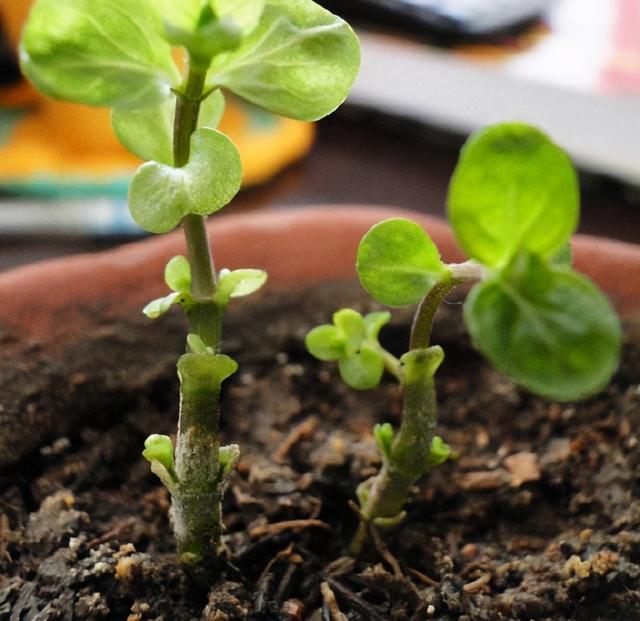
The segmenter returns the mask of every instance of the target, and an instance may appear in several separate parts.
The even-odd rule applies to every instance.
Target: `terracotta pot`
[[[37,400],[13,399],[12,387],[17,378],[34,383],[33,394],[46,390],[48,386],[38,385],[38,366],[73,357],[75,351],[83,346],[92,330],[139,312],[147,301],[165,292],[162,274],[164,265],[171,256],[185,252],[182,236],[179,232],[127,245],[111,251],[59,259],[15,269],[0,275],[0,326],[4,354],[0,359],[0,377],[7,376],[7,381],[0,380],[0,465],[14,462],[54,433],[64,433],[75,422],[50,413],[51,407],[64,410],[65,398],[54,406],[44,404],[40,413]],[[333,279],[355,279],[354,258],[360,238],[371,225],[383,219],[400,215],[413,218],[425,227],[440,249],[445,260],[450,262],[463,260],[447,224],[442,219],[395,209],[340,206],[319,209],[275,210],[216,217],[209,224],[218,268],[254,267],[268,270],[271,288],[295,287]],[[640,247],[614,241],[577,235],[574,245],[575,265],[604,288],[624,317],[640,313]],[[130,341],[122,346],[130,352],[136,349]]]

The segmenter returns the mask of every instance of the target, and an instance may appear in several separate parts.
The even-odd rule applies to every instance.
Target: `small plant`
[[[171,293],[148,304],[144,311],[151,319],[166,313],[172,305],[180,305],[190,322],[185,354],[178,360],[181,400],[176,448],[168,436],[152,435],[147,439],[143,455],[172,494],[172,519],[180,557],[186,563],[208,565],[221,550],[220,500],[240,450],[234,445],[221,448],[219,436],[219,401],[222,382],[237,370],[236,362],[219,351],[223,313],[231,299],[253,293],[265,282],[267,274],[254,268],[215,272],[203,218],[227,205],[239,190],[242,173],[239,154],[230,139],[216,129],[224,108],[223,88],[269,111],[301,120],[315,120],[332,112],[345,98],[359,68],[359,44],[349,25],[311,0],[35,0],[23,34],[20,56],[23,71],[38,88],[53,97],[112,109],[112,125],[119,139],[128,149],[148,162],[139,167],[131,182],[129,200],[132,216],[147,232],[165,233],[182,224],[189,257],[176,256],[166,265],[165,280]],[[176,47],[184,52],[182,62],[176,62]]]
[[[470,259],[462,264],[444,264],[434,243],[417,223],[400,218],[383,221],[372,227],[362,240],[357,253],[357,271],[364,289],[381,303],[393,307],[417,304],[407,353],[398,359],[380,345],[377,334],[391,316],[385,311],[362,316],[351,308],[335,312],[332,324],[315,327],[305,339],[309,352],[321,360],[337,360],[341,376],[349,386],[362,390],[377,387],[385,369],[399,381],[403,392],[402,422],[396,435],[390,424],[376,425],[373,432],[382,458],[381,472],[358,486],[361,523],[351,548],[358,553],[370,527],[387,527],[400,523],[411,486],[425,473],[448,458],[450,449],[434,432],[438,416],[433,378],[444,357],[441,347],[430,344],[434,314],[447,295],[456,285],[477,281],[464,303],[464,319],[475,347],[489,359],[497,369],[537,394],[561,401],[585,398],[604,388],[618,364],[621,336],[619,321],[604,295],[588,279],[571,269],[570,237],[576,228],[579,214],[579,191],[575,172],[566,154],[537,129],[517,122],[488,127],[472,136],[463,149],[449,188],[448,212],[457,240]]]

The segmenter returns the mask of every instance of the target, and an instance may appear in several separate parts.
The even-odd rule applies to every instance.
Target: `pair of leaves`
[[[620,329],[618,320],[604,295],[587,279],[572,271],[569,241],[577,222],[579,202],[575,171],[565,153],[538,130],[518,122],[489,127],[472,136],[464,147],[450,185],[449,213],[457,239],[471,258],[487,267],[488,278],[473,289],[465,305],[465,319],[475,346],[486,355],[498,369],[538,394],[561,400],[582,398],[601,390],[616,368],[620,349]],[[434,244],[416,223],[395,218],[375,225],[364,237],[358,250],[357,269],[364,288],[379,301],[393,307],[419,302],[437,283],[451,278],[451,271],[441,262]]]
[[[425,459],[425,466],[428,471],[445,462],[451,457],[452,453],[451,447],[443,441],[440,436],[434,436],[428,453]],[[380,453],[384,460],[388,460],[392,453],[394,434],[393,426],[389,423],[383,423],[374,425],[373,434]]]
[[[191,270],[188,260],[183,255],[178,255],[169,260],[165,268],[164,275],[165,282],[171,291],[168,295],[155,299],[145,306],[142,312],[150,318],[156,318],[167,312],[174,303],[181,303],[187,311],[193,302],[191,294]],[[252,269],[240,269],[231,271],[227,269],[222,269],[219,274],[214,300],[220,308],[225,308],[231,298],[243,297],[251,294],[260,289],[267,280],[267,274],[264,270]],[[189,334],[188,341],[191,351],[198,353],[205,353],[209,351],[199,337],[194,334]]]
[[[214,60],[207,78],[208,86],[222,86],[262,107],[293,118],[314,120],[330,113],[343,101],[357,74],[360,56],[357,38],[345,22],[310,0],[244,0],[236,3],[228,0],[185,0],[180,2],[162,0],[36,0],[27,21],[21,47],[21,63],[24,72],[40,90],[54,97],[76,102],[121,109],[150,108],[170,98],[170,89],[179,86],[181,77],[172,57],[171,43],[195,47],[193,54]],[[237,42],[219,48],[221,23],[237,34]]]
[[[320,360],[331,361],[338,361],[341,376],[347,385],[358,390],[365,390],[373,388],[379,384],[384,370],[384,359],[378,340],[379,330],[390,320],[390,314],[386,312],[371,313],[364,317],[356,311],[348,308],[336,312],[333,317],[333,323],[316,327],[307,334],[305,342],[310,353]]]

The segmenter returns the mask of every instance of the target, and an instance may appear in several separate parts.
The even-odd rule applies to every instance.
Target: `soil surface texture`
[[[533,396],[493,370],[470,346],[462,324],[460,303],[452,302],[441,309],[432,341],[444,347],[446,359],[437,376],[440,413],[438,432],[453,448],[458,458],[439,467],[415,487],[405,522],[353,560],[344,553],[358,521],[350,506],[357,483],[376,472],[380,462],[371,433],[374,423],[389,421],[397,425],[401,402],[397,386],[389,379],[376,391],[355,392],[341,382],[334,364],[315,361],[305,351],[303,339],[309,328],[329,320],[334,309],[350,305],[366,312],[375,308],[354,283],[341,283],[280,297],[266,294],[234,306],[225,327],[224,352],[238,359],[241,370],[227,382],[223,398],[223,441],[241,444],[242,457],[224,501],[225,541],[231,555],[213,584],[202,585],[191,579],[177,563],[168,519],[169,495],[139,453],[149,433],[174,434],[177,415],[177,381],[173,365],[182,348],[180,313],[151,322],[135,317],[118,324],[102,325],[99,335],[88,334],[83,351],[73,354],[69,373],[59,366],[65,355],[57,352],[55,361],[34,350],[17,353],[16,368],[37,357],[35,386],[59,385],[55,399],[34,392],[18,401],[24,409],[34,402],[44,421],[49,407],[69,407],[70,426],[49,432],[47,442],[4,468],[0,476],[0,621],[96,620],[141,621],[347,621],[488,621],[511,620],[633,621],[640,618],[640,326],[628,325],[622,365],[609,389],[584,403],[557,404]],[[408,340],[409,314],[401,310],[383,331],[382,341],[400,355]],[[145,345],[143,354],[127,356],[137,339]],[[118,354],[113,362],[106,361],[109,350]]]

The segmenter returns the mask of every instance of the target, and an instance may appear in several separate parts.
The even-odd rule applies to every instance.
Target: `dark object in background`
[[[21,76],[18,63],[7,39],[1,21],[0,24],[0,87],[9,86],[18,82],[21,80]]]
[[[406,27],[414,31],[421,30],[427,34],[448,38],[469,37],[479,37],[510,33],[538,19],[554,0],[350,0],[346,2],[339,0],[319,0],[321,4],[340,15],[351,16],[381,25]]]

